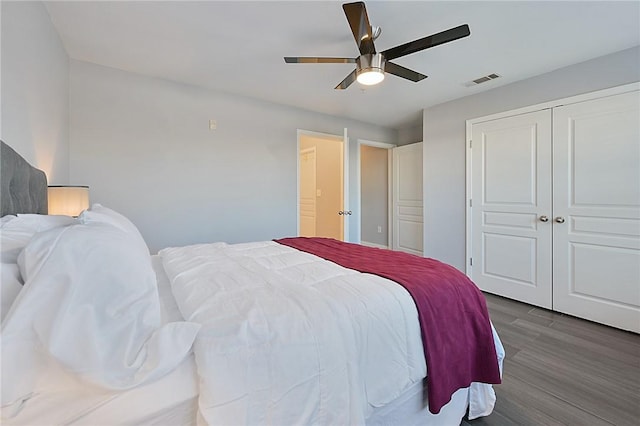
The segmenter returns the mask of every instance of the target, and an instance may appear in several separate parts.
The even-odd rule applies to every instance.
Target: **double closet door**
[[[635,332],[640,332],[640,99],[638,91],[629,92],[483,122],[472,124],[470,223],[472,278],[482,290]]]

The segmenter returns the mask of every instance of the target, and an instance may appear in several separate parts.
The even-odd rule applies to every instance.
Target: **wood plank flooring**
[[[633,426],[640,425],[640,339],[639,335],[492,295],[486,294],[491,319],[502,341],[506,351],[502,384],[494,386],[497,396],[496,406],[493,413],[485,418],[462,422],[462,426],[509,425],[565,425],[588,426],[606,425]]]

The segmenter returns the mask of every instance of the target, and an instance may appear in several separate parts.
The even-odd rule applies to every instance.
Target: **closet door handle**
[[[549,218],[547,216],[543,215],[539,217],[539,220],[542,222],[548,222],[549,220]]]
[[[555,218],[555,222],[560,223],[564,223],[565,221],[565,219],[564,218],[559,216]]]

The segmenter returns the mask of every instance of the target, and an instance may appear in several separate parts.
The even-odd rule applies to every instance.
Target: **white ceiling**
[[[364,89],[357,82],[343,92],[332,89],[353,69],[354,64],[285,64],[283,56],[332,56],[357,57],[357,49],[339,1],[205,1],[55,2],[45,4],[71,58],[176,81],[395,128],[417,121],[423,108],[490,89],[640,44],[640,1],[536,1],[366,1],[371,25],[382,27],[382,34],[375,44],[379,51],[465,23],[470,26],[471,36],[398,59],[394,62],[430,76],[425,80],[415,83],[390,75],[380,85]],[[474,87],[465,87],[464,83],[490,73],[499,73],[502,78]]]

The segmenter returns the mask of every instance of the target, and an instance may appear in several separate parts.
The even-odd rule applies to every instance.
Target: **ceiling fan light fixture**
[[[374,85],[378,84],[384,80],[384,71],[378,68],[371,68],[366,70],[361,70],[357,75],[357,80],[360,84],[367,85]]]
[[[356,61],[357,65],[357,80],[360,84],[367,85],[374,85],[383,81],[385,76],[384,65],[385,67],[385,60],[382,54],[365,54],[358,57]]]

